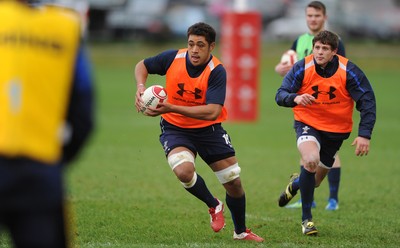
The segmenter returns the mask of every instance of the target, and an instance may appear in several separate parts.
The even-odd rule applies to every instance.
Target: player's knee
[[[169,155],[168,158],[168,163],[178,179],[183,183],[189,183],[193,180],[195,171],[194,166],[194,157],[190,152],[186,151],[182,151]]]
[[[308,164],[318,165],[319,163],[319,156],[318,154],[310,153],[306,155],[302,158],[305,163]]]
[[[316,173],[315,180],[315,188],[319,187],[321,183],[324,179],[331,168],[327,166],[321,161],[320,161],[318,165],[318,167],[321,167],[318,170],[320,171]]]
[[[319,155],[311,153],[304,156],[303,155],[302,159],[304,163],[304,168],[310,172],[315,172],[316,169],[319,163]]]
[[[176,167],[183,164],[183,163],[188,162],[194,165],[194,156],[188,151],[182,151],[175,153],[168,156],[168,163],[173,171]]]
[[[194,175],[195,171],[194,168],[186,169],[182,166],[178,166],[174,171],[175,174],[179,181],[184,182],[189,182],[193,180]]]
[[[181,184],[182,184],[184,188],[190,188],[194,186],[197,180],[197,173],[195,172],[194,171],[193,175],[190,180],[186,180],[182,181],[181,179]]]
[[[239,184],[240,182],[240,180],[234,180],[238,178],[240,178],[239,177],[241,170],[241,169],[238,164],[239,163],[235,163],[235,164],[228,167],[222,170],[214,172],[220,182],[222,183],[220,184],[224,184],[229,182],[238,181]]]

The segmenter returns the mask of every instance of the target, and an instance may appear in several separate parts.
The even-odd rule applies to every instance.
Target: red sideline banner
[[[222,22],[221,51],[222,61],[227,72],[227,91],[225,104],[228,111],[228,121],[256,121],[258,117],[259,107],[258,96],[259,64],[261,33],[262,29],[261,14],[255,12],[228,12],[223,15]]]

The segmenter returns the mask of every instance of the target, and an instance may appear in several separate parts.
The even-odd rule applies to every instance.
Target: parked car
[[[206,22],[214,27],[218,33],[219,27],[219,22],[217,18],[209,13],[206,5],[204,4],[191,5],[185,4],[176,4],[169,7],[165,16],[164,22],[167,26],[171,36],[176,37],[182,36],[186,36],[187,30],[189,25],[202,21],[202,22]]]
[[[303,0],[298,0],[290,3],[286,12],[285,16],[276,19],[272,21],[266,26],[263,38],[269,40],[292,40],[301,34],[307,32],[308,29],[305,18],[305,6],[308,4]]]
[[[221,18],[224,12],[231,11],[256,11],[260,13],[262,19],[262,23],[264,27],[270,22],[278,18],[282,17],[286,14],[289,5],[292,0],[249,0],[240,2],[240,4],[233,0],[207,0],[207,3],[210,13],[220,18]],[[239,5],[244,9],[237,9]]]
[[[127,0],[87,0],[89,4],[90,12],[89,20],[89,24],[88,28],[91,38],[99,38],[107,35],[106,22],[106,16],[108,15],[109,11],[115,8],[123,7],[126,3]]]
[[[340,18],[337,20],[348,35],[352,37],[367,38],[371,38],[381,40],[395,40],[400,38],[400,2],[393,0],[366,1],[364,0],[353,0],[351,1],[342,1]]]
[[[86,0],[54,0],[51,4],[59,5],[65,7],[70,8],[74,10],[80,15],[81,19],[81,24],[82,36],[85,37],[87,36],[87,32],[89,20],[89,2]]]
[[[284,17],[281,17],[272,21],[266,26],[263,38],[267,40],[293,40],[300,35],[309,31],[306,20],[305,11],[306,7],[310,0],[293,0],[288,6],[288,8]],[[333,23],[331,17],[336,15],[336,0],[325,0],[324,3],[327,9],[328,20],[325,24],[326,28],[336,32],[336,26],[330,24]]]
[[[341,37],[356,38],[369,38],[381,40],[396,40],[400,39],[400,0],[381,0],[377,1],[373,0],[325,0],[324,2],[327,8],[328,21],[325,28],[338,33]],[[305,7],[309,2],[306,0],[293,0],[290,5],[286,16],[273,21],[265,28],[264,39],[279,39],[292,40],[302,33],[307,32],[307,28],[304,13]]]
[[[110,10],[106,16],[105,23],[106,28],[111,32],[113,37],[117,38],[130,35],[152,35],[161,37],[165,35],[169,32],[164,22],[164,13],[166,13],[168,5],[168,0],[151,0],[151,4],[148,0],[127,0],[124,5]]]
[[[206,1],[194,0],[152,0],[150,5],[148,0],[127,0],[125,5],[117,8],[111,9],[106,17],[106,27],[111,33],[114,38],[124,38],[132,36],[159,39],[167,39],[179,36],[186,35],[187,27],[196,22],[205,21],[211,24],[217,28],[218,24],[215,17],[211,16],[208,12]]]
[[[127,0],[87,0],[87,1],[89,4],[91,9],[108,9],[124,5],[126,1]]]

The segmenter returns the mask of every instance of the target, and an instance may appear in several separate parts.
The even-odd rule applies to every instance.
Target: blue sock
[[[245,219],[246,207],[246,200],[245,195],[239,198],[234,198],[226,194],[226,203],[231,213],[232,218],[235,230],[236,233],[239,234],[246,231]]]
[[[299,177],[295,179],[292,183],[292,191],[296,191],[300,189],[299,178]]]
[[[338,195],[340,180],[341,173],[341,169],[340,167],[338,168],[333,168],[329,171],[328,176],[329,187],[330,193],[329,199],[335,199],[338,203]]]
[[[185,188],[186,190],[199,199],[205,203],[209,208],[213,207],[215,208],[219,203],[215,198],[210,192],[207,187],[203,178],[198,174],[197,175],[197,179],[195,184],[190,188]]]
[[[311,209],[313,200],[315,185],[315,173],[308,172],[307,170],[302,167],[301,172],[299,179],[300,189],[302,201],[302,220],[304,221],[305,219],[312,220],[312,218]]]
[[[299,177],[295,179],[292,183],[292,190],[295,191],[299,190],[300,188],[299,181]],[[300,166],[300,173],[301,171],[303,167],[304,166]]]

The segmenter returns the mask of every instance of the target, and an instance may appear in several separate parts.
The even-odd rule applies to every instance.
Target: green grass
[[[232,241],[233,225],[227,208],[225,212],[227,227],[219,233],[213,233],[210,227],[207,207],[184,190],[169,168],[158,140],[159,132],[158,118],[146,117],[136,112],[134,106],[135,85],[133,79],[134,66],[139,60],[168,48],[179,48],[185,44],[93,44],[90,50],[94,65],[97,99],[97,129],[80,159],[70,167],[67,173],[69,197],[75,221],[73,247],[87,248],[110,247],[327,247],[400,247],[400,201],[398,196],[400,168],[400,108],[398,104],[400,56],[399,44],[352,43],[346,44],[348,57],[359,65],[368,76],[376,92],[378,111],[378,116],[371,144],[370,154],[365,157],[356,157],[351,143],[357,132],[357,125],[352,135],[341,148],[342,174],[340,193],[340,211],[327,213],[324,209],[328,195],[327,181],[316,190],[315,197],[318,206],[313,212],[315,222],[320,232],[319,236],[314,238],[302,236],[300,227],[301,211],[277,207],[277,198],[286,184],[290,174],[299,170],[298,157],[292,125],[293,119],[291,110],[278,107],[274,101],[274,95],[282,80],[273,69],[281,54],[291,44],[263,43],[260,77],[260,108],[259,119],[253,123],[226,123],[224,126],[230,134],[242,169],[241,175],[247,198],[247,226],[266,240],[263,244]],[[224,191],[213,172],[199,159],[196,167],[215,196],[224,199]],[[157,76],[150,76],[149,83],[163,83],[164,79]],[[0,244],[7,242],[7,237],[2,236]],[[354,117],[358,121],[358,111]]]

